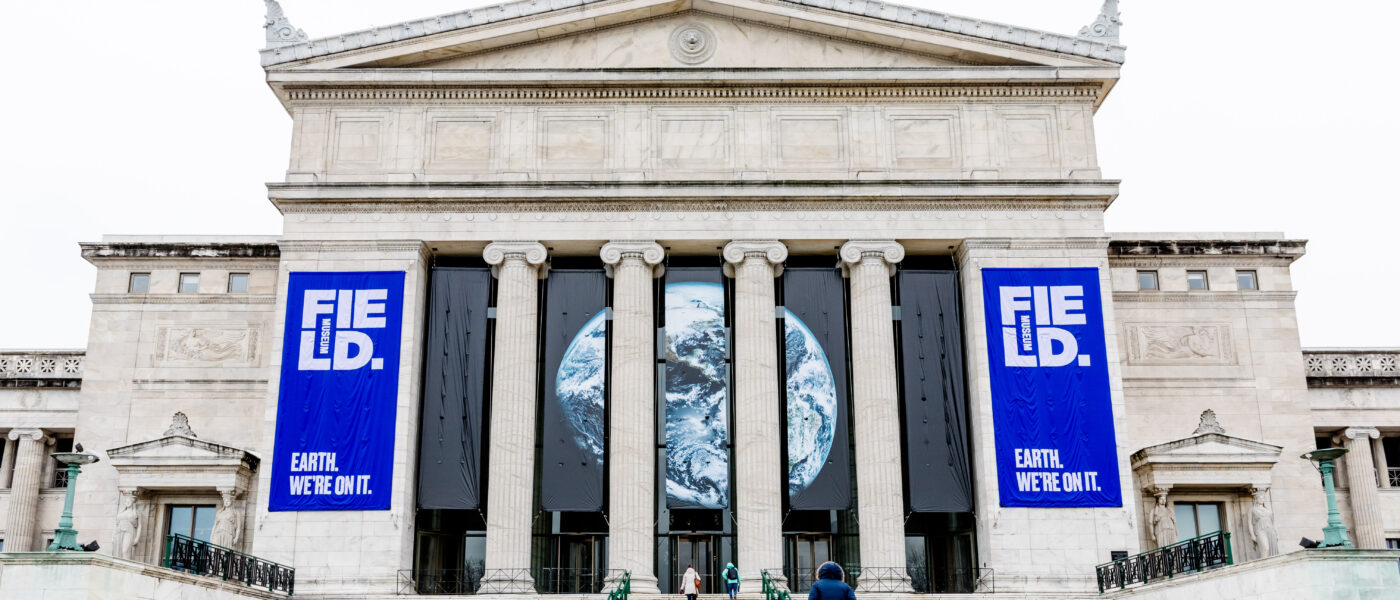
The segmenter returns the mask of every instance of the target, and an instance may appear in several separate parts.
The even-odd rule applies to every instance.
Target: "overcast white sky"
[[[1400,23],[1400,1],[1366,0],[1335,5],[1317,1],[1123,0],[1124,42],[1129,48],[1122,79],[1096,117],[1100,157],[1105,177],[1123,179],[1121,195],[1107,215],[1111,231],[1278,231],[1309,240],[1308,255],[1293,265],[1304,346],[1400,346],[1400,319],[1394,315],[1400,293],[1394,230],[1400,222],[1400,193],[1391,178],[1400,167],[1400,111],[1395,110],[1396,50],[1388,24]],[[288,158],[290,120],[264,83],[256,51],[263,46],[263,3],[253,0],[131,2],[48,0],[6,3],[0,14],[10,24],[0,42],[10,65],[0,104],[0,348],[80,348],[86,345],[94,269],[79,257],[77,242],[97,240],[103,234],[278,234],[281,219],[266,197],[265,182],[282,179]],[[495,3],[481,0],[282,0],[290,20],[314,38]],[[1095,18],[1102,0],[908,0],[908,4],[1071,35]]]

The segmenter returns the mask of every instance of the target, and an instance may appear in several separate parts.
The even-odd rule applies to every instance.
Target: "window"
[[[199,284],[199,273],[181,273],[179,277],[179,293],[197,293]]]
[[[1138,271],[1137,275],[1138,279],[1138,286],[1139,290],[1159,290],[1158,283],[1157,271]]]
[[[149,273],[131,273],[129,281],[129,292],[134,293],[144,293],[148,292],[150,275]]]
[[[1209,290],[1207,271],[1187,271],[1187,281],[1189,290]]]
[[[1237,274],[1238,290],[1257,290],[1258,286],[1257,275],[1256,271],[1250,270],[1237,270]]]
[[[168,509],[168,535],[182,535],[203,541],[209,541],[215,518],[215,505],[170,505]]]
[[[1387,538],[1386,541],[1386,549],[1400,549],[1400,539],[1394,538]],[[0,540],[0,544],[4,543]]]
[[[249,273],[230,273],[228,283],[228,293],[244,293],[248,292]]]
[[[67,466],[53,458],[49,458],[54,461],[54,475],[53,479],[50,483],[50,487],[57,488],[66,488],[68,484]],[[55,441],[54,452],[73,452],[74,440],[71,436],[60,436],[55,437]]]
[[[1178,533],[1178,541],[1182,541],[1223,530],[1222,507],[1220,503],[1199,503],[1177,502],[1174,504]]]

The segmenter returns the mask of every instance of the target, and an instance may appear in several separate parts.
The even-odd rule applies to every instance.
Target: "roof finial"
[[[1199,425],[1192,434],[1193,436],[1211,433],[1224,434],[1225,430],[1218,422],[1215,412],[1210,409],[1206,409],[1201,415]]]
[[[308,42],[309,38],[305,32],[291,25],[277,0],[264,0],[267,10],[265,21],[266,48],[274,48]]]
[[[190,427],[188,421],[187,416],[182,412],[177,412],[173,414],[171,426],[163,433],[163,436],[183,436],[192,438],[197,437]],[[267,0],[270,2],[275,0]]]
[[[1100,12],[1095,21],[1089,25],[1081,28],[1077,37],[1093,40],[1100,41],[1116,45],[1120,43],[1120,30],[1122,23],[1118,9],[1118,0],[1105,0]]]

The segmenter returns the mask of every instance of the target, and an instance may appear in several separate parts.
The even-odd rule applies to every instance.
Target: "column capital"
[[[484,249],[482,255],[485,262],[492,266],[492,275],[498,277],[499,267],[506,261],[510,259],[520,260],[529,266],[534,267],[539,273],[540,278],[544,278],[548,269],[539,267],[545,263],[548,256],[547,250],[543,244],[533,241],[496,241],[488,244]]]
[[[638,258],[648,265],[652,266],[652,277],[660,277],[664,272],[664,268],[660,263],[665,259],[665,250],[661,245],[653,241],[627,240],[608,241],[600,250],[600,256],[605,265],[605,270],[608,277],[613,277],[613,267],[621,263],[625,258],[632,257]]]
[[[20,440],[26,438],[32,441],[39,441],[44,439],[46,434],[42,429],[36,428],[18,428],[10,430],[7,436],[9,440]]]
[[[733,268],[751,258],[762,258],[774,267],[774,277],[782,274],[782,263],[788,258],[788,251],[785,245],[776,240],[736,240],[730,242],[723,247],[722,255],[726,263],[724,269],[726,275],[733,277]]]
[[[1376,439],[1380,437],[1380,433],[1378,429],[1374,427],[1349,427],[1339,434],[1340,437],[1354,440],[1367,439]]]
[[[843,274],[848,274],[849,268],[858,264],[863,260],[879,260],[886,264],[891,277],[896,273],[896,265],[905,257],[905,251],[902,245],[892,240],[851,240],[842,245],[839,252],[839,261]]]

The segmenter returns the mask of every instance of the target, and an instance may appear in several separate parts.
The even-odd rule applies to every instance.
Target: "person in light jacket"
[[[812,585],[808,600],[857,600],[854,592],[850,586],[843,581],[844,573],[840,566],[833,562],[825,562],[818,568],[818,579]]]
[[[693,566],[688,565],[684,574],[682,575],[680,588],[687,600],[696,600],[698,595],[699,587],[698,583],[699,577]]]
[[[736,596],[739,591],[741,580],[738,570],[732,562],[727,564],[723,573],[723,577],[726,583],[727,590],[730,600],[735,600]]]

